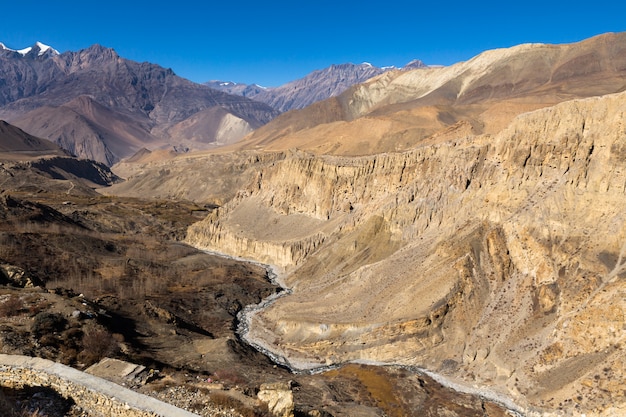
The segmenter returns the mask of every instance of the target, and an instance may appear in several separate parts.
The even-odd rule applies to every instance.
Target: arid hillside
[[[466,62],[439,68],[422,68],[411,71],[389,71],[363,84],[357,85],[337,97],[317,103],[302,110],[289,112],[278,117],[268,124],[256,130],[238,145],[238,149],[284,150],[296,148],[316,153],[355,156],[410,149],[425,140],[454,138],[468,134],[496,133],[507,125],[518,114],[568,100],[623,91],[626,86],[626,33],[601,35],[578,43],[562,45],[527,44],[505,49],[487,51]]]
[[[282,284],[292,292],[251,317],[247,339],[290,368],[307,369],[351,362],[413,365],[425,368],[466,388],[483,389],[508,399],[527,415],[581,415],[610,416],[626,414],[623,385],[625,364],[626,222],[624,215],[626,176],[624,169],[626,94],[625,34],[609,34],[571,45],[527,45],[487,52],[456,66],[385,74],[336,98],[279,117],[236,146],[213,153],[118,165],[119,172],[128,181],[105,190],[110,193],[164,196],[175,195],[218,207],[208,217],[190,227],[185,241],[193,245],[278,266]]]
[[[595,412],[608,416],[624,410],[622,381],[625,357],[623,346],[626,236],[623,210],[626,181],[622,167],[626,95],[621,94],[568,102],[519,116],[497,135],[466,136],[400,153],[353,158],[293,153],[269,167],[260,167],[256,178],[229,203],[190,228],[187,241],[195,245],[255,259],[282,267],[284,284],[294,291],[254,317],[250,337],[297,369],[353,361],[413,364],[502,392],[530,410]]]

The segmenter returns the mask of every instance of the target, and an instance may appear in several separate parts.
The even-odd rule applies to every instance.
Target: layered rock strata
[[[426,143],[407,152],[361,157],[314,156],[301,152],[287,153],[258,169],[247,184],[232,200],[189,230],[188,241],[194,245],[282,266],[284,283],[294,291],[252,319],[249,336],[288,360],[294,368],[309,368],[350,361],[389,362],[423,366],[468,383],[484,385],[507,395],[529,409],[575,414],[612,415],[625,413],[624,391],[626,304],[626,217],[622,209],[626,201],[626,93],[573,101],[518,116],[507,128],[494,135],[464,136]]]

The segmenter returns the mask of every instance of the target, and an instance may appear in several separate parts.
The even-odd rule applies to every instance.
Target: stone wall
[[[145,395],[140,394],[98,377],[90,375],[67,366],[44,359],[24,356],[0,354],[0,385],[13,388],[20,388],[26,386],[40,386],[49,387],[65,397],[73,399],[77,405],[95,415],[129,417],[192,417],[197,415],[178,408]]]

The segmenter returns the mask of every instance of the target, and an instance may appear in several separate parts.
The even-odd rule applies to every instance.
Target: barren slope
[[[19,128],[0,119],[0,152],[6,158],[10,154],[14,154],[18,158],[22,158],[26,159],[29,155],[35,157],[40,157],[46,155],[55,155],[53,156],[67,155],[67,153],[54,144],[50,142],[28,134]]]
[[[310,155],[302,152],[287,153],[269,165],[251,163],[259,172],[229,203],[189,229],[189,243],[282,266],[284,282],[293,292],[253,318],[251,336],[295,367],[306,368],[353,360],[414,364],[502,392],[530,410],[581,412],[596,415],[617,415],[625,411],[622,381],[626,362],[625,337],[626,286],[623,257],[626,239],[624,153],[626,93],[573,101],[521,115],[497,135],[466,135],[425,144],[410,151],[355,158]],[[261,212],[267,220],[244,223],[240,220]],[[304,226],[294,232],[294,221]]]
[[[241,149],[283,150],[295,147],[317,153],[328,153],[338,155],[361,155],[408,149],[434,134],[439,134],[454,127],[460,122],[471,126],[473,134],[495,133],[508,124],[517,114],[572,99],[623,91],[626,86],[626,33],[601,35],[578,43],[563,45],[527,44],[505,49],[487,51],[466,62],[443,68],[424,68],[411,71],[389,71],[365,83],[353,87],[341,95],[301,110],[282,115],[245,138],[237,147]],[[363,134],[369,130],[368,120],[378,125],[376,134]]]

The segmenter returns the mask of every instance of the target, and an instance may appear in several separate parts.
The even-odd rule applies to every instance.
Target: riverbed
[[[432,371],[419,367],[386,362],[368,361],[349,361],[342,363],[321,366],[315,363],[300,364],[296,366],[284,353],[280,351],[278,346],[270,346],[262,341],[254,339],[250,333],[251,320],[254,316],[270,306],[278,300],[291,294],[292,290],[286,286],[281,278],[280,271],[277,267],[248,259],[240,258],[214,251],[203,250],[204,252],[213,255],[248,263],[265,268],[268,280],[273,284],[281,288],[281,290],[268,296],[259,303],[245,306],[237,315],[238,322],[236,333],[240,339],[268,357],[276,364],[286,368],[295,374],[303,373],[312,374],[319,374],[336,369],[347,363],[351,363],[385,367],[398,367],[417,374],[428,376],[443,386],[458,392],[472,395],[504,407],[512,416],[519,417],[540,416],[544,413],[531,411],[521,406],[508,396],[485,387],[476,386],[460,380],[456,380]]]

